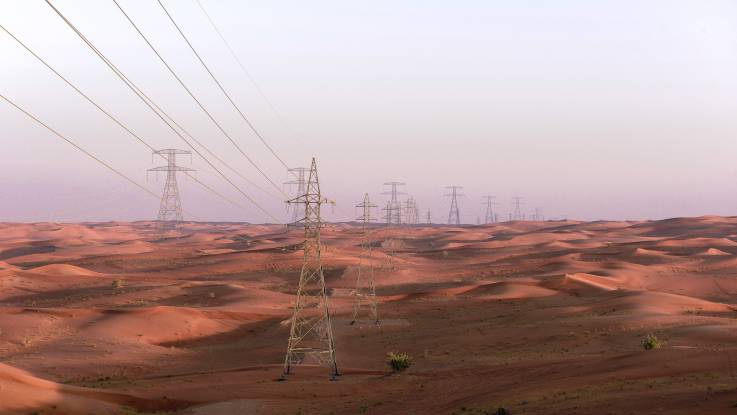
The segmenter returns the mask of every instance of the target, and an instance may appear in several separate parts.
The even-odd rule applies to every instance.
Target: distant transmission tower
[[[289,201],[290,204],[304,205],[304,218],[300,220],[304,223],[304,257],[294,306],[282,379],[289,375],[293,365],[303,362],[306,357],[312,357],[320,364],[329,367],[332,380],[338,375],[335,348],[321,257],[321,248],[320,231],[322,224],[320,212],[322,203],[329,202],[321,196],[315,159],[313,157],[306,187],[305,193]]]
[[[410,225],[414,225],[419,223],[419,216],[417,203],[415,199],[410,197],[410,198],[406,200],[403,210],[403,223]]]
[[[457,196],[461,196],[457,192],[458,189],[462,189],[462,187],[453,185],[454,186],[446,186],[446,188],[451,190],[451,193],[445,195],[451,197],[451,203],[448,220],[448,225],[460,225],[460,215],[457,200]]]
[[[289,185],[296,185],[297,187],[296,194],[295,192],[296,197],[305,194],[306,188],[306,175],[309,171],[309,169],[302,167],[298,167],[289,169],[288,171],[294,173],[295,180],[290,181],[283,183]],[[288,204],[292,209],[292,215],[291,222],[294,223],[298,222],[301,218],[301,211],[296,205],[292,205]]]
[[[511,218],[510,217],[511,220],[520,221],[524,219],[524,218],[521,212],[520,203],[523,198],[521,197],[513,197],[514,203],[514,212]]]
[[[371,242],[369,238],[369,225],[373,220],[371,213],[371,209],[378,206],[370,203],[369,194],[366,193],[362,203],[356,206],[362,208],[363,211],[362,216],[357,219],[362,222],[362,250],[359,259],[359,263],[354,294],[353,316],[351,324],[355,323],[359,317],[363,300],[368,304],[370,318],[377,324],[379,323],[377,307]],[[366,277],[367,281],[363,282],[362,277]],[[365,276],[363,274],[364,269],[367,271]],[[364,283],[366,289],[364,292]]]
[[[172,149],[162,149],[152,153],[160,155],[167,159],[167,165],[148,169],[148,172],[154,172],[158,175],[159,172],[167,172],[166,181],[157,219],[158,223],[158,231],[161,233],[176,226],[176,223],[183,220],[182,207],[176,175],[177,172],[187,172],[194,171],[194,169],[178,166],[176,163],[176,155],[182,155],[191,154],[191,152],[186,150]]]
[[[391,181],[383,184],[386,186],[391,186],[391,191],[381,193],[390,195],[390,199],[387,203],[385,210],[386,214],[384,218],[386,219],[387,230],[393,226],[401,225],[402,219],[402,208],[397,196],[405,193],[397,191],[397,187],[405,185],[405,183]],[[388,245],[387,260],[387,264],[390,269],[394,269],[394,259],[396,252],[396,244],[393,238],[389,237],[384,243]]]
[[[432,224],[431,212],[429,208],[426,213],[426,223],[428,224]]]
[[[542,212],[542,208],[538,207],[537,207],[534,209],[533,218],[534,221],[545,221],[544,216]]]
[[[391,195],[390,199],[385,209],[387,213],[385,217],[387,226],[396,225],[400,225],[402,221],[402,210],[401,205],[398,199],[398,195],[401,195],[405,193],[397,191],[397,187],[405,185],[405,183],[397,182],[387,182],[383,185],[391,186],[391,190],[387,192],[383,192],[382,194]]]
[[[486,208],[484,223],[484,224],[488,224],[496,222],[495,216],[493,208],[495,196],[484,196]]]

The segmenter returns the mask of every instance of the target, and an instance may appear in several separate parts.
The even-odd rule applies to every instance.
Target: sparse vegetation
[[[660,348],[662,345],[662,343],[654,334],[650,333],[643,339],[642,344],[643,348],[646,350],[651,350]]]
[[[412,362],[412,358],[406,353],[399,353],[389,352],[387,355],[386,361],[394,373],[402,372],[407,369],[411,366]]]
[[[111,286],[115,289],[119,289],[123,288],[124,284],[122,280],[118,279],[114,280],[113,279]]]

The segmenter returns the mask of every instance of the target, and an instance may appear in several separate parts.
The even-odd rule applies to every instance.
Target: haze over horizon
[[[506,220],[513,196],[524,196],[526,214],[539,205],[547,216],[586,220],[653,219],[711,214],[732,215],[737,211],[737,168],[731,160],[737,151],[737,2],[629,1],[488,2],[392,1],[339,2],[201,1],[284,121],[279,120],[238,67],[194,0],[164,3],[219,79],[282,158],[292,166],[305,166],[316,156],[323,192],[339,204],[334,214],[326,207],[326,220],[350,220],[365,191],[382,207],[386,201],[384,181],[406,181],[406,191],[418,200],[422,218],[429,207],[435,223],[446,223],[449,201],[444,195],[446,185],[464,185],[460,206],[464,224],[483,216],[481,196],[496,195],[499,218]],[[160,202],[106,170],[0,100],[3,151],[0,162],[0,221],[77,221],[154,219]],[[0,91],[113,166],[158,193],[164,184],[145,171],[162,163],[84,100],[1,31],[0,49],[3,59]],[[54,67],[157,148],[186,148],[81,42],[44,2],[13,1],[0,2],[0,22]],[[200,111],[126,21],[113,2],[57,0],[52,3],[150,95],[212,149],[261,186],[268,185]],[[291,179],[230,107],[155,2],[119,2],[235,139],[277,181]],[[238,210],[180,177],[183,205],[200,220],[267,221],[256,209]],[[196,156],[179,161],[199,171],[198,178],[245,206],[251,206]],[[285,222],[288,218],[283,202],[233,177],[252,196]]]

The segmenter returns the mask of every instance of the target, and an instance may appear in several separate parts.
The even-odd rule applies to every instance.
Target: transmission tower
[[[522,216],[520,205],[523,198],[521,197],[513,197],[514,203],[514,212],[511,218],[510,217],[511,220],[520,221],[524,219],[523,214]]]
[[[357,272],[356,285],[354,293],[353,317],[351,324],[355,323],[359,317],[363,300],[368,304],[370,318],[377,324],[379,323],[378,317],[372,254],[372,246],[369,237],[369,225],[373,220],[371,213],[372,208],[376,208],[378,206],[371,203],[368,194],[366,193],[362,203],[356,206],[363,209],[362,216],[356,219],[362,222],[362,248]],[[363,272],[365,268],[367,282],[362,282]],[[364,283],[366,289],[364,292]]]
[[[390,195],[390,199],[385,208],[386,214],[384,218],[386,219],[387,230],[393,226],[391,225],[401,225],[402,208],[397,196],[406,194],[397,190],[397,186],[404,186],[406,183],[392,181],[384,183],[385,186],[391,186],[391,190],[381,194]],[[393,259],[396,253],[396,244],[393,238],[389,236],[384,243],[388,245],[387,258],[387,264],[390,269],[394,269],[394,263]]]
[[[297,189],[295,197],[305,194],[306,184],[306,175],[309,171],[309,169],[302,167],[293,168],[287,170],[295,175],[295,180],[290,181],[283,183],[291,186],[296,185]],[[287,206],[291,206],[292,210],[292,217],[291,221],[293,224],[297,222],[301,219],[300,215],[301,215],[300,209],[295,205],[293,206],[288,203]]]
[[[428,209],[426,213],[426,223],[428,224],[432,224],[431,213],[430,209]]]
[[[391,196],[389,201],[385,209],[387,213],[385,217],[387,226],[396,225],[400,225],[402,221],[402,210],[401,205],[398,199],[398,195],[406,194],[397,190],[397,187],[405,185],[405,183],[397,182],[385,182],[384,186],[391,186],[391,190],[387,192],[383,192],[382,194],[389,195]]]
[[[167,160],[167,165],[148,169],[148,172],[154,172],[158,175],[159,172],[166,172],[166,181],[157,218],[158,224],[158,232],[162,233],[175,227],[177,222],[183,221],[182,208],[176,174],[178,172],[189,172],[194,171],[194,169],[178,166],[176,160],[176,155],[191,155],[191,151],[176,149],[163,149],[153,152],[154,155],[159,154]]]
[[[403,223],[411,225],[418,224],[419,222],[419,216],[417,203],[414,198],[410,198],[405,201],[403,212]]]
[[[315,359],[318,363],[329,367],[332,380],[338,375],[335,348],[321,257],[321,248],[320,231],[322,224],[320,212],[322,204],[329,202],[321,196],[315,159],[313,157],[306,186],[305,193],[289,201],[290,204],[304,205],[304,218],[300,220],[304,226],[304,255],[292,318],[282,379],[289,375],[293,366],[302,362],[308,357]]]
[[[451,203],[448,220],[448,225],[460,225],[460,215],[457,200],[457,196],[463,196],[456,191],[463,188],[462,187],[453,185],[454,186],[446,186],[446,188],[451,190],[451,194],[446,194],[445,196],[451,197]]]
[[[532,216],[534,221],[545,221],[544,216],[542,212],[542,208],[540,207],[536,207]]]
[[[485,201],[486,209],[484,224],[488,224],[496,222],[496,217],[493,208],[495,196],[484,196]]]

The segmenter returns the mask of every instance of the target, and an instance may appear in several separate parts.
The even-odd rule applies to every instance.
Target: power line
[[[275,106],[259,86],[255,79],[247,69],[217,26],[209,14],[205,9],[200,0],[196,0],[199,7],[232,56],[246,77],[252,84],[258,93],[269,107],[277,119],[293,137],[298,143],[303,144],[296,136],[296,135],[289,125],[284,119],[281,114],[276,108]]]
[[[282,199],[274,195],[246,177],[228,163],[218,156],[200,141],[198,140],[166,112],[110,61],[70,22],[51,4],[47,2],[75,32],[103,61],[152,111],[170,128],[183,140],[184,139],[178,131],[173,128],[171,124],[175,126],[194,142],[201,147],[212,157],[222,164],[231,171],[256,188],[273,198]],[[195,150],[197,154],[202,157],[200,153]]]
[[[86,155],[124,179],[155,198],[159,199],[160,196],[113,167],[109,164],[99,158],[86,150],[72,140],[63,135],[53,128],[20,106],[4,95],[0,94],[0,98],[4,100],[9,104],[17,109],[44,127],[55,135]]]
[[[91,104],[99,110],[129,134],[153,152],[157,150],[126,126],[118,119],[94,101],[74,84],[56,70],[18,38],[4,27],[1,23],[0,28],[4,31],[20,45],[40,62],[61,79]],[[200,181],[197,177],[192,175],[188,172],[184,172],[191,178],[205,189],[240,209],[247,210],[245,207],[223,195],[218,192],[211,187]]]
[[[171,15],[164,5],[161,0],[157,0],[162,9],[202,65],[227,99],[253,132],[267,148],[276,159],[287,169],[289,169],[289,167],[267,142],[261,134],[244,114],[221,84],[196,50]],[[117,0],[114,0],[117,5]]]
[[[112,0],[124,16],[168,70],[188,94],[205,114],[220,131],[236,148],[257,171],[275,188],[286,197],[288,196],[282,190],[243,150],[223,127],[205,107],[178,75],[153,45],[131,18],[120,5],[117,0]]]
[[[199,151],[175,128],[162,115],[163,111],[160,113],[154,109],[154,103],[108,59],[77,29],[75,25],[68,20],[49,0],[44,0],[57,14],[84,42],[136,95],[185,143],[226,181],[262,212],[270,218],[279,223],[281,222],[247,194]]]

